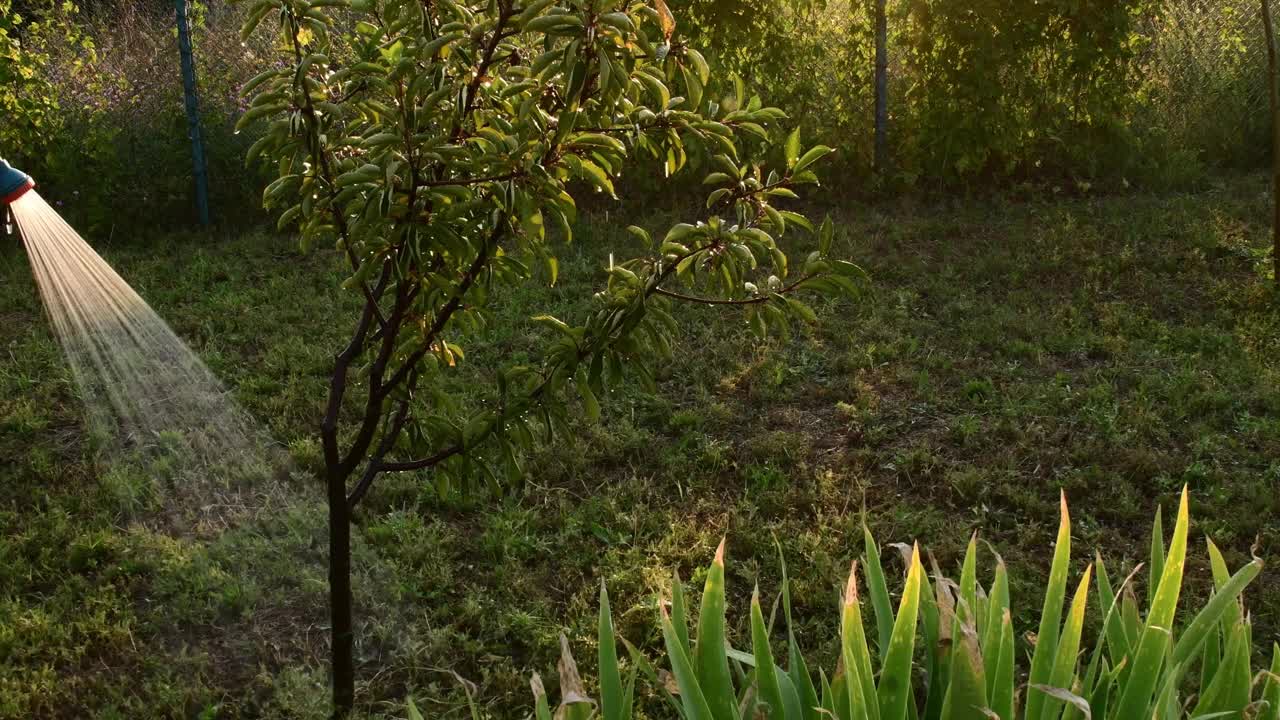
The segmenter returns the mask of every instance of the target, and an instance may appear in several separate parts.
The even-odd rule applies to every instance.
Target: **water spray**
[[[0,205],[18,228],[54,335],[61,345],[87,412],[86,423],[91,448],[118,473],[128,472],[149,484],[139,487],[139,497],[151,497],[169,527],[196,532],[222,527],[234,516],[256,512],[269,505],[270,439],[231,399],[225,387],[171,328],[34,189],[33,179],[0,158]]]

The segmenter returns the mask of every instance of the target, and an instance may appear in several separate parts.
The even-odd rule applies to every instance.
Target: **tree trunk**
[[[1278,72],[1273,23],[1268,0],[1261,0],[1261,8],[1267,45],[1268,75],[1272,136],[1272,170],[1273,212],[1272,222],[1273,260],[1273,274],[1276,285],[1280,288],[1280,99],[1277,95],[1277,76]]]
[[[329,573],[331,616],[333,692],[334,719],[346,718],[351,712],[354,702],[354,671],[351,578],[350,517],[345,491],[346,483],[338,466],[329,466],[327,472],[330,546]]]

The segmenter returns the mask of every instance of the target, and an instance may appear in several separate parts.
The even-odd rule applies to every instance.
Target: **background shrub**
[[[1091,187],[1186,186],[1201,182],[1208,170],[1259,167],[1269,159],[1264,40],[1256,4],[1240,0],[1122,0],[1107,3],[1027,2],[1020,0],[888,0],[890,186],[949,190],[1027,182],[1087,192]],[[0,107],[7,119],[0,131],[0,150],[34,175],[75,224],[99,236],[192,224],[192,175],[171,3],[154,0],[100,0],[82,5],[54,0],[0,0]],[[874,0],[671,0],[670,5],[690,42],[706,48],[715,71],[738,76],[749,89],[774,99],[802,126],[804,137],[839,148],[840,189],[871,185],[874,129]],[[224,3],[192,4],[192,14],[213,214],[219,224],[245,224],[263,220],[258,193],[267,175],[243,163],[256,129],[236,134],[233,123],[245,108],[240,89],[270,57],[269,41],[259,34],[242,41],[237,32],[243,10]],[[658,166],[640,169],[627,180],[631,193],[663,201],[692,189],[666,180]]]

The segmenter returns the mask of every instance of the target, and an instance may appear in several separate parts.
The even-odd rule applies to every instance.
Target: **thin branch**
[[[407,358],[401,366],[387,381],[383,388],[383,392],[388,392],[405,379],[411,370],[434,346],[436,338],[454,314],[461,306],[464,297],[480,274],[488,260],[489,256],[505,228],[505,217],[501,217],[464,275],[455,293],[437,315],[432,325],[425,335],[422,346]]]
[[[658,286],[654,292],[656,294],[684,301],[707,305],[749,305],[767,302],[771,296],[765,296],[747,299],[731,299],[705,298],[682,294],[667,290]]]
[[[682,294],[668,290],[656,285],[653,293],[684,301],[707,305],[747,305],[758,304],[766,302],[776,295],[785,295],[797,289],[799,285],[813,277],[812,275],[806,275],[787,286],[765,296],[743,299],[706,298]]]
[[[321,428],[322,445],[327,468],[337,468],[339,464],[339,450],[337,442],[338,418],[346,389],[347,371],[350,365],[361,352],[375,313],[376,302],[370,297],[366,303],[351,339],[345,349],[336,357],[333,373],[331,377],[328,402]],[[384,291],[392,273],[392,264],[388,261],[384,265],[378,286],[380,292]]]
[[[393,446],[403,427],[408,418],[412,397],[412,393],[418,378],[416,370],[408,380],[405,395],[401,400],[389,427],[385,432],[373,456],[369,461],[361,478],[348,496],[347,501],[348,508],[354,508],[362,499],[382,468],[382,461]]]
[[[514,171],[506,174],[474,178],[463,178],[432,180],[420,180],[415,183],[414,188],[449,186],[455,185],[462,186],[479,184],[489,182],[497,182],[511,180],[521,177],[526,174],[522,171]]]

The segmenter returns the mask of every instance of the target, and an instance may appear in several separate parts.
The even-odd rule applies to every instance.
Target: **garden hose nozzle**
[[[4,159],[0,157],[0,204],[6,205],[13,202],[35,186],[35,182],[31,177],[8,164]]]

